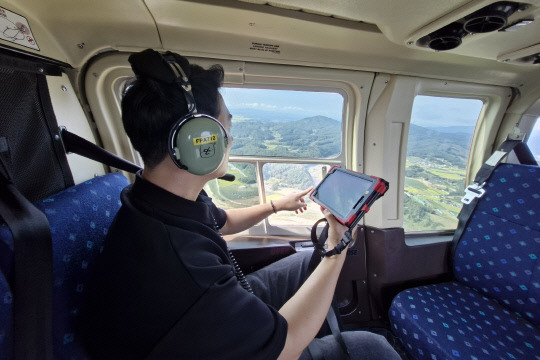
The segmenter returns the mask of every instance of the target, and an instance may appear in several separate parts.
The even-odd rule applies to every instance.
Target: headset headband
[[[171,70],[175,77],[175,82],[179,84],[180,88],[183,90],[187,104],[188,109],[188,113],[193,114],[197,113],[196,103],[193,95],[191,85],[187,76],[180,65],[176,62],[175,58],[171,59],[165,56],[164,58]]]
[[[174,53],[170,52],[163,54],[151,49],[147,49],[139,53],[133,54],[128,59],[134,72],[138,76],[147,77],[160,82],[171,84],[177,83],[182,90],[185,96],[189,115],[197,112],[194,96],[193,95],[191,85],[189,81],[189,63],[186,58]]]

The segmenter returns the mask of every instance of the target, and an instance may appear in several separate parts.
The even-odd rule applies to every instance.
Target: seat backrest
[[[534,324],[540,326],[540,258],[540,167],[531,165],[500,164],[484,187],[486,192],[479,202],[456,248],[454,259],[454,273],[457,280],[496,300],[510,310],[516,312]]]
[[[12,342],[11,338],[12,334],[12,294],[8,283],[3,273],[0,272],[0,360],[7,360],[12,358]]]
[[[129,182],[122,174],[115,173],[91,179],[33,204],[47,216],[51,230],[53,253],[53,348],[55,359],[83,359],[87,357],[75,335],[75,331],[77,316],[85,296],[85,285],[97,256],[101,252],[103,240],[120,206],[120,192]],[[12,239],[6,238],[9,233],[4,225],[0,232],[0,241],[12,246]],[[1,310],[0,321],[5,316],[11,316],[11,311],[7,306]],[[0,297],[3,290],[0,278]],[[6,331],[6,337],[10,332],[9,327]],[[2,326],[0,326],[0,337],[2,336]],[[4,266],[3,273],[7,271]],[[0,339],[0,352],[2,343]]]

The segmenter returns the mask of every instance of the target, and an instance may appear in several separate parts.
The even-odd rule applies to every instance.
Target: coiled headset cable
[[[228,250],[229,256],[231,260],[234,267],[235,274],[238,280],[241,284],[244,289],[249,292],[253,294],[253,291],[251,287],[239,265],[231,250],[232,249],[227,248]]]
[[[237,279],[245,290],[252,294],[254,293],[246,277],[240,267],[230,248],[227,245],[228,254],[234,269],[234,272]],[[215,230],[218,234],[223,240],[222,234],[217,224],[215,217],[211,214],[214,221]]]

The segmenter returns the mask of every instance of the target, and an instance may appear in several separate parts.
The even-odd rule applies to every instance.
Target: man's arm
[[[226,224],[222,227],[221,232],[225,235],[234,234],[246,230],[255,225],[269,216],[274,213],[274,209],[270,203],[267,203],[245,208],[225,210],[227,217]],[[306,207],[303,197],[309,193],[313,188],[308,189],[297,193],[292,193],[274,201],[275,212],[286,210],[298,212],[298,211],[303,212]]]
[[[330,257],[324,257],[321,262],[293,297],[287,301],[279,311],[282,316],[287,320],[288,328],[286,343],[278,359],[298,359],[303,351],[314,338],[322,325],[330,307],[339,275],[346,257],[346,251],[344,253]],[[336,246],[342,238],[347,228],[339,223],[328,210],[322,211],[329,222],[329,229],[327,242],[329,251]]]

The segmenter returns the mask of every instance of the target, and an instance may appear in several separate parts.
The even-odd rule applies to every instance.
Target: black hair
[[[178,84],[158,81],[146,76],[138,75],[136,79],[127,86],[122,100],[122,119],[125,130],[133,146],[140,154],[146,167],[154,167],[162,161],[168,154],[168,137],[173,124],[188,113],[187,105],[184,94]],[[224,73],[222,66],[215,65],[206,70],[197,65],[189,65],[189,78],[198,113],[202,113],[217,118],[220,112],[219,89],[223,83]]]

